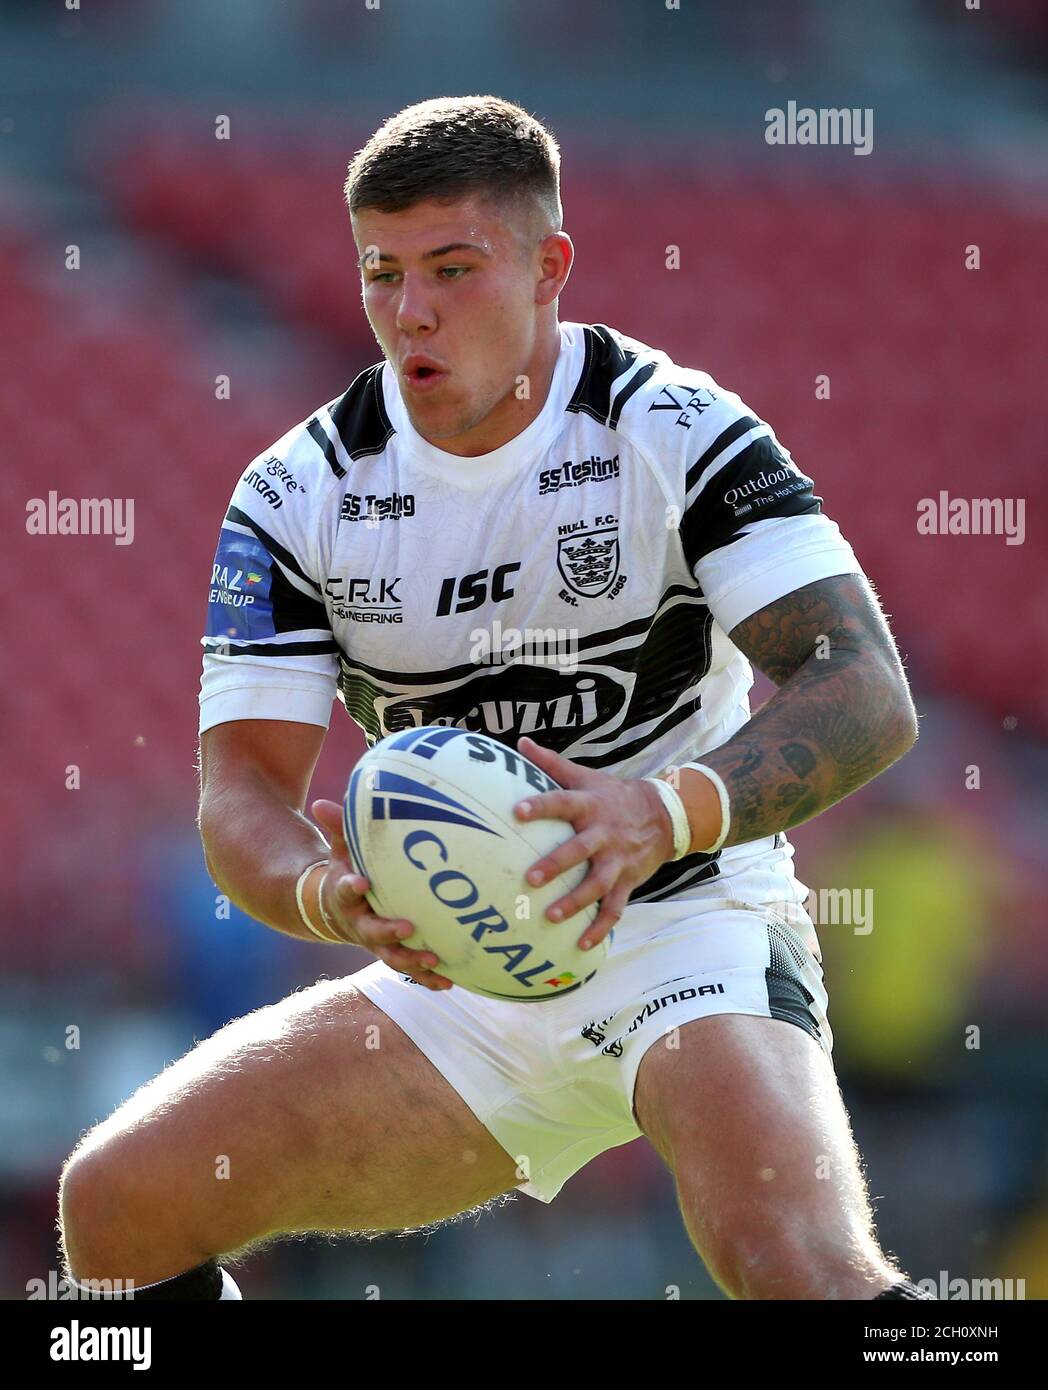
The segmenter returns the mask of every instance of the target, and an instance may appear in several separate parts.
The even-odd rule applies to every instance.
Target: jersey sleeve
[[[338,653],[321,589],[323,524],[319,501],[297,485],[290,493],[285,480],[290,476],[283,464],[271,474],[266,465],[276,460],[254,461],[235,490],[220,531],[210,579],[200,696],[200,732],[224,722],[241,719],[272,719],[328,726],[337,686]]]
[[[754,415],[735,394],[711,383],[709,408],[702,413],[700,438],[690,441],[685,460],[684,500],[680,531],[688,566],[702,587],[713,616],[726,634],[758,610],[796,589],[819,580],[862,571],[855,554],[835,523],[822,512],[822,499],[814,494],[812,479],[798,468],[769,425]]]

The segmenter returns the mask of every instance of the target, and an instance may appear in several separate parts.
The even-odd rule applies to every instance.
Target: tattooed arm
[[[805,822],[865,784],[908,751],[917,738],[917,720],[900,659],[875,595],[862,577],[851,575],[815,582],[784,596],[739,624],[729,635],[738,648],[780,687],[771,699],[725,744],[699,759],[722,776],[729,794],[733,821],[725,845],[749,842]],[[693,828],[693,850],[711,846],[720,831],[720,806],[712,782],[699,771],[684,769],[679,772],[679,790]]]
[[[700,758],[725,781],[733,809],[726,846],[760,839],[806,821],[860,787],[905,753],[917,738],[916,717],[899,657],[876,599],[863,577],[852,575],[813,582],[766,606],[730,631],[736,646],[781,688],[727,743]],[[548,920],[560,920],[600,900],[600,911],[579,939],[585,949],[604,938],[626,907],[630,893],[666,863],[673,851],[673,824],[656,789],[644,779],[621,779],[580,765],[522,735],[517,747],[559,783],[559,790],[529,796],[514,809],[519,820],[561,818],[577,831],[528,870],[528,882],[535,886],[587,860],[590,871],[579,885],[545,909]],[[721,807],[714,783],[701,771],[685,768],[661,774],[677,786],[690,821],[692,853],[707,850],[721,834]]]

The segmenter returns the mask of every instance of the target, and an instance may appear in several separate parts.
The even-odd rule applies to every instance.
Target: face
[[[571,266],[571,241],[561,232],[543,237],[540,214],[497,208],[477,194],[449,204],[427,201],[392,215],[363,208],[351,218],[361,265],[364,308],[383,353],[395,371],[408,415],[419,434],[449,452],[469,455],[487,452],[517,434],[541,408],[541,400],[518,398],[518,378],[525,374],[533,383],[557,345],[555,300]]]

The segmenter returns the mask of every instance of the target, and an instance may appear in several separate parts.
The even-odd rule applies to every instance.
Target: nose
[[[396,321],[397,328],[404,333],[411,335],[434,330],[437,325],[435,311],[428,299],[421,279],[405,274],[401,282]]]

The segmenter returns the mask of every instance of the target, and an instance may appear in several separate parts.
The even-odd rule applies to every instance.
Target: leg
[[[60,1199],[63,1240],[68,1266],[76,1279],[132,1279],[139,1285],[156,1282],[274,1235],[312,1230],[358,1232],[399,1230],[440,1221],[511,1190],[519,1181],[515,1164],[435,1067],[384,1012],[343,979],[319,984],[233,1022],[162,1072],[83,1139],[63,1171]]]
[[[641,1060],[634,1097],[637,1122],[674,1174],[683,1217],[692,1241],[718,1284],[734,1299],[869,1300],[903,1277],[879,1248],[860,1160],[831,1062],[819,1044],[798,1027],[778,1019],[736,1014],[723,1014],[694,1020],[679,1028],[679,1050],[656,1041]]]

